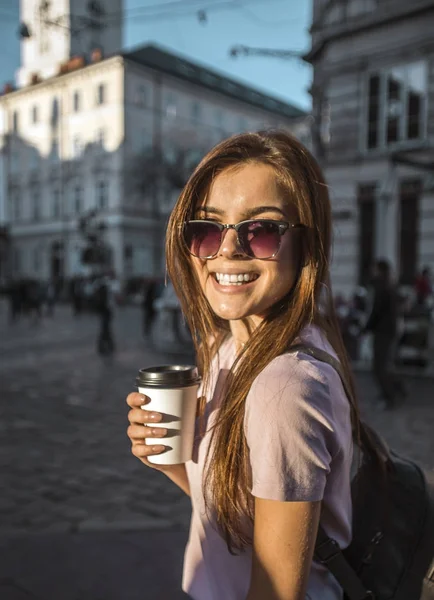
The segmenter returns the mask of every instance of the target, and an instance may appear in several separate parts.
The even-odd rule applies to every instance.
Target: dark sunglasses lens
[[[189,251],[195,256],[201,258],[211,257],[217,253],[219,249],[221,241],[221,232],[217,225],[210,223],[205,223],[191,222],[186,224],[184,231],[184,238]]]
[[[274,223],[258,221],[252,221],[241,226],[239,230],[239,238],[243,249],[249,256],[261,259],[269,258],[276,254],[280,245],[280,235],[278,226]]]

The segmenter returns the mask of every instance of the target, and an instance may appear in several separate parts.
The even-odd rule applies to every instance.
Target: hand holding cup
[[[129,395],[127,401],[131,408],[129,415],[130,426],[128,430],[128,435],[133,443],[132,452],[149,466],[157,464],[162,465],[179,465],[191,460],[193,451],[197,397],[200,380],[197,368],[193,366],[160,366],[140,370],[137,379],[139,393]]]
[[[148,461],[149,456],[161,454],[166,448],[164,444],[164,438],[167,432],[166,428],[162,427],[151,427],[155,423],[162,423],[163,414],[145,409],[152,399],[138,392],[134,392],[129,394],[126,400],[130,408],[128,415],[129,425],[127,430],[127,434],[132,444],[132,454],[141,460],[145,465],[158,470],[164,470],[164,465],[153,464]],[[154,444],[146,443],[145,439],[156,439]]]

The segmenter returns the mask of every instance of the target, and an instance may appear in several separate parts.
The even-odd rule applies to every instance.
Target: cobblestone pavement
[[[137,307],[126,307],[119,311],[116,321],[117,352],[112,360],[101,360],[95,353],[96,319],[90,314],[74,320],[67,307],[60,307],[53,319],[46,318],[36,326],[27,320],[12,326],[7,326],[4,308],[0,306],[0,534],[0,596],[2,600],[20,600],[26,598],[73,600],[177,599],[175,591],[179,585],[180,567],[190,512],[189,499],[163,475],[145,467],[131,455],[126,432],[127,427],[125,396],[133,389],[136,372],[142,366],[166,362],[191,361],[192,357],[158,353],[141,339],[140,312]],[[413,378],[408,380],[410,395],[405,404],[392,413],[377,412],[374,401],[376,392],[368,374],[358,374],[358,382],[363,416],[383,434],[390,445],[434,471],[434,380]],[[69,588],[59,595],[47,591],[30,566],[39,569],[41,558],[37,548],[46,548],[45,572],[55,572],[54,581],[69,580]],[[118,567],[121,574],[126,557],[135,570],[128,589],[116,593],[112,580]],[[161,588],[159,578],[170,563],[176,582],[171,588],[170,575]],[[75,555],[73,567],[63,559],[67,547]],[[20,589],[19,573],[24,563],[28,578]],[[141,594],[140,581],[155,591]],[[93,579],[85,575],[86,565],[92,565]],[[118,548],[114,558],[112,548],[115,538]],[[48,561],[57,562],[50,568]]]
[[[36,326],[27,322],[19,323],[16,331],[4,328],[0,349],[0,370],[2,385],[0,409],[1,450],[0,464],[3,474],[0,484],[0,529],[4,531],[83,531],[115,529],[156,528],[184,525],[189,519],[189,501],[163,474],[146,468],[130,454],[130,442],[126,436],[127,416],[126,394],[134,389],[134,379],[139,367],[180,359],[153,352],[141,339],[139,308],[125,307],[116,322],[116,338],[118,350],[113,359],[101,360],[94,350],[97,324],[93,315],[85,315],[76,321],[61,307],[61,314]]]

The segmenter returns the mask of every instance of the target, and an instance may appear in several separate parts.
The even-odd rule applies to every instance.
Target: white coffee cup
[[[160,366],[141,369],[136,380],[139,392],[150,398],[150,402],[143,406],[143,410],[161,413],[164,418],[157,424],[150,423],[144,425],[154,428],[161,427],[167,429],[168,433],[164,438],[145,438],[146,445],[164,445],[167,449],[160,454],[147,457],[150,463],[157,464],[170,465],[184,463],[192,458],[194,440],[198,389],[200,382],[197,368],[193,366]]]

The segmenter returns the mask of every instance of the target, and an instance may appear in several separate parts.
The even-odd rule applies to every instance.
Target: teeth
[[[221,284],[228,285],[242,285],[247,282],[248,282],[257,278],[257,274],[248,274],[250,273],[241,274],[215,273],[215,277]]]

